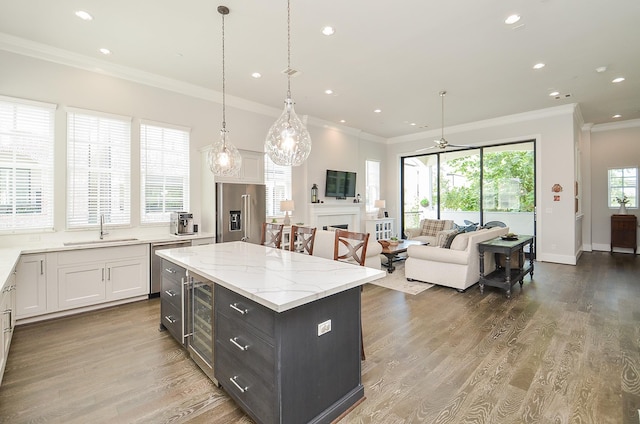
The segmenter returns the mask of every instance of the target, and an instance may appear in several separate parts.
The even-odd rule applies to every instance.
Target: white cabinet
[[[1,331],[0,336],[0,383],[1,383],[9,350],[9,347],[15,325],[16,317],[15,311],[16,307],[15,273],[11,273],[9,279],[5,282],[0,294],[0,327]]]
[[[16,312],[17,318],[24,318],[45,313],[47,308],[46,295],[46,285],[47,281],[46,274],[46,254],[29,254],[21,256],[16,269],[16,302],[17,300]]]
[[[215,241],[213,237],[205,237],[207,238],[192,239],[191,244],[192,246],[205,245],[209,244],[213,244]]]
[[[264,184],[264,153],[260,152],[244,150],[239,150],[242,160],[242,164],[238,175],[234,177],[223,177],[219,176],[215,177],[215,182],[234,182]],[[207,151],[205,151],[203,155],[203,159],[206,164],[207,158]],[[206,167],[208,170],[208,165]],[[209,173],[211,175],[210,170]]]
[[[370,237],[373,237],[377,240],[388,239],[395,236],[394,227],[394,218],[384,218],[380,219],[366,220],[366,230],[370,235]]]
[[[57,311],[149,294],[149,250],[148,245],[137,245],[58,252],[57,257]]]

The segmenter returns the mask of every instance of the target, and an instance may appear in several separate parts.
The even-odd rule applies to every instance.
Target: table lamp
[[[284,225],[290,225],[290,219],[289,212],[294,211],[294,201],[292,200],[284,200],[280,202],[280,210],[285,212]]]
[[[385,200],[375,200],[374,205],[374,207],[378,208],[378,218],[384,218],[384,210],[386,206],[386,204]]]

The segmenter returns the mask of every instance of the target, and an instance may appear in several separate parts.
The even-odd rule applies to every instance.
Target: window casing
[[[625,195],[627,199],[626,208],[638,208],[638,203],[637,199],[638,195],[638,167],[627,167],[625,168],[612,168],[608,170],[608,202],[609,208],[619,208],[620,205],[617,199],[622,199]]]
[[[140,128],[141,216],[141,224],[164,223],[170,222],[170,212],[189,211],[190,180],[189,175],[190,164],[189,160],[190,134],[188,129],[147,122],[142,122]]]
[[[0,97],[0,232],[32,231],[53,230],[54,223],[53,210],[54,188],[54,135],[55,105],[5,97]]]
[[[273,162],[267,155],[264,155],[265,165],[266,204],[266,216],[270,218],[285,216],[280,209],[280,201],[285,200],[290,200],[292,196],[292,181],[291,167],[278,165]]]
[[[104,215],[106,224],[117,226],[130,226],[130,197],[131,177],[130,154],[131,146],[130,136],[131,118],[79,110],[69,110],[67,116],[67,229],[96,228],[100,226],[100,216]]]

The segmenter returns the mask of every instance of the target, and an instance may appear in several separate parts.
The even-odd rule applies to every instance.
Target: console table
[[[501,288],[505,289],[507,298],[511,297],[511,289],[514,284],[519,281],[521,288],[523,283],[523,279],[526,274],[530,274],[531,278],[533,277],[534,266],[533,262],[534,252],[534,237],[527,235],[519,235],[516,239],[508,240],[499,237],[488,241],[478,243],[479,259],[479,270],[480,274],[479,281],[480,292],[483,293],[485,285]],[[484,257],[485,252],[492,253],[496,256],[496,269],[485,275]],[[530,246],[530,257],[528,267],[525,261],[523,248],[528,245]],[[511,255],[518,254],[518,266],[514,269],[512,269]],[[505,258],[504,267],[499,266],[498,255],[503,254]]]
[[[634,215],[625,215],[615,214],[611,216],[611,253],[613,253],[613,247],[632,248],[635,256],[637,249],[637,217]]]

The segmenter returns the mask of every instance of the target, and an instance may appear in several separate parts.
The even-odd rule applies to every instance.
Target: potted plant
[[[398,245],[399,243],[399,239],[395,236],[391,237],[390,236],[389,243],[391,245]]]
[[[420,200],[420,205],[424,208],[425,208],[429,207],[430,203],[428,199],[426,198],[424,198]]]
[[[619,214],[625,214],[627,213],[626,209],[626,205],[629,201],[629,200],[626,195],[622,195],[624,196],[622,198],[618,197],[616,197],[616,201],[619,203],[620,207]]]

